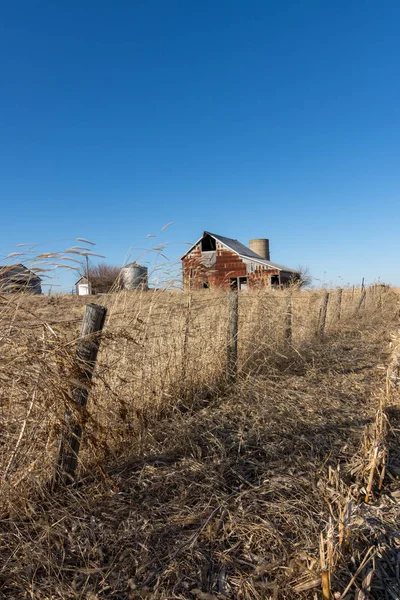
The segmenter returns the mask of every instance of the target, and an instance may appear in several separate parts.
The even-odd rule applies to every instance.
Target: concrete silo
[[[121,285],[122,289],[127,290],[148,289],[148,268],[139,264],[135,262],[132,262],[121,268]]]
[[[249,248],[264,259],[268,261],[270,258],[269,239],[263,238],[258,238],[250,240],[249,244]]]

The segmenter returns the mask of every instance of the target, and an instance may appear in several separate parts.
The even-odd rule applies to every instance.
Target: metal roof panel
[[[238,254],[240,257],[249,259],[278,270],[290,273],[298,273],[298,271],[277,263],[272,262],[265,259],[237,240],[206,231],[204,231],[203,236],[181,257],[181,261],[188,254],[189,254],[194,247],[202,240],[205,235],[209,235],[223,244],[231,250]]]
[[[204,234],[207,234],[213,237],[241,256],[247,258],[254,260],[272,268],[291,273],[298,273],[298,271],[285,266],[265,259],[237,240],[209,232],[205,231]]]

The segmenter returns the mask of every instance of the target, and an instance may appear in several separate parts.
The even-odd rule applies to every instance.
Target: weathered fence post
[[[365,301],[366,297],[366,291],[367,290],[363,289],[359,302],[355,310],[354,315],[356,315],[359,311],[361,309],[362,305]]]
[[[187,368],[188,349],[191,319],[191,305],[192,297],[190,289],[189,291],[186,308],[185,325],[184,337],[183,344],[182,369],[182,381],[184,382],[186,378]]]
[[[292,340],[292,298],[290,294],[287,298],[286,310],[285,314],[284,323],[284,336],[285,342],[286,344],[290,344]]]
[[[234,383],[236,379],[237,373],[238,345],[238,292],[228,292],[228,320],[227,343],[227,381],[230,383]]]
[[[340,320],[341,316],[342,295],[343,291],[342,288],[338,288],[337,293],[336,311],[335,318],[338,322]]]
[[[377,302],[377,309],[380,309],[382,313],[382,289],[380,285],[379,288],[377,290],[377,297],[378,295]]]
[[[77,412],[69,410],[65,412],[66,430],[62,434],[57,462],[56,475],[56,482],[72,483],[75,478],[82,435],[83,415],[82,410],[86,406],[91,382],[100,343],[100,334],[104,325],[107,308],[94,304],[87,304],[82,323],[80,337],[77,349],[77,372],[75,376],[75,382],[71,395]]]
[[[327,310],[329,298],[329,292],[324,292],[324,294],[322,298],[322,302],[319,315],[318,328],[318,335],[321,336],[324,334],[325,326],[326,322]]]

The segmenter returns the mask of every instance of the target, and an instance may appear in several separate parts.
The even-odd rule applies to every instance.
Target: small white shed
[[[91,286],[86,277],[82,276],[75,284],[76,292],[77,295],[87,295],[91,294]]]

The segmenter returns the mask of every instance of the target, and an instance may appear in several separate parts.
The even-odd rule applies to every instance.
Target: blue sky
[[[76,236],[96,241],[96,250],[114,264],[123,264],[128,252],[134,259],[154,243],[167,242],[166,255],[173,261],[186,250],[185,241],[196,241],[204,229],[246,242],[253,237],[270,237],[271,259],[289,266],[307,265],[318,281],[350,284],[379,279],[400,285],[399,248],[400,214],[400,4],[396,1],[299,1],[284,2],[220,0],[184,1],[114,1],[92,0],[61,2],[17,0],[2,4],[0,15],[0,195],[1,206],[0,257],[14,251],[16,243],[37,242],[40,250],[58,250],[70,246]],[[71,289],[75,274],[60,273],[58,290]],[[161,228],[171,220],[174,224],[159,234]],[[158,234],[156,240],[145,235]]]

